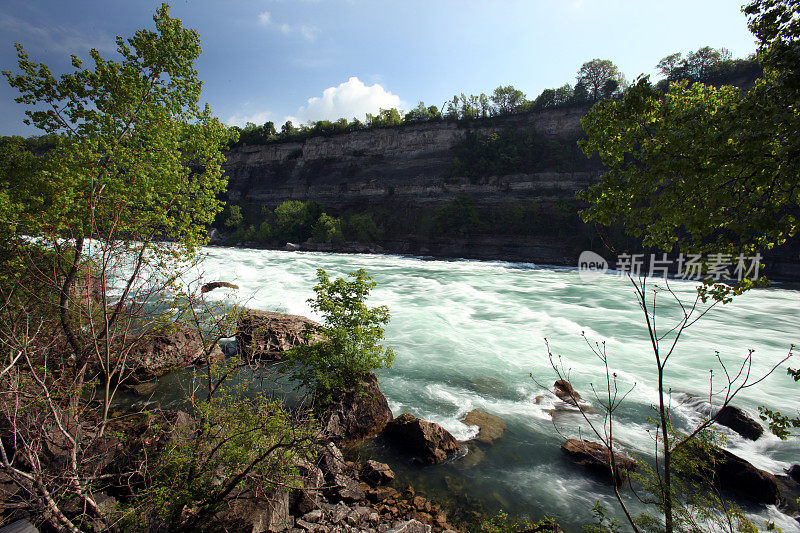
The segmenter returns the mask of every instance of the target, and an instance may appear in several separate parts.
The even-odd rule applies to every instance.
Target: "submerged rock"
[[[419,419],[408,413],[404,413],[387,425],[384,431],[384,435],[399,447],[426,463],[435,464],[445,461],[449,454],[461,450],[455,438],[446,430],[438,424]]]
[[[350,390],[338,393],[333,400],[325,407],[321,420],[324,434],[342,447],[349,448],[373,437],[380,433],[393,418],[392,413],[386,398],[379,389],[377,376],[369,372],[358,387]]]
[[[477,408],[467,413],[463,421],[466,425],[479,426],[479,434],[473,439],[479,442],[486,444],[493,444],[494,441],[502,437],[507,426],[503,420],[499,417],[486,412],[483,409]]]
[[[752,440],[756,440],[761,437],[764,431],[762,425],[741,409],[731,405],[727,405],[716,413],[715,422],[731,429],[743,437]]]
[[[611,465],[611,457],[607,448],[601,444],[587,440],[567,439],[561,446],[562,451],[568,456],[571,461],[610,481],[614,481],[618,485],[622,484],[629,473],[636,470],[636,462],[614,451],[614,462],[616,466],[616,473],[612,478]]]
[[[315,322],[302,316],[267,311],[251,310],[245,310],[238,319],[236,338],[239,351],[246,359],[280,360],[284,352],[301,345],[309,345],[306,335],[306,328],[320,326]],[[312,336],[312,342],[319,340],[319,337]]]
[[[786,472],[789,477],[795,481],[799,483],[800,483],[800,465],[795,464],[790,467]]]

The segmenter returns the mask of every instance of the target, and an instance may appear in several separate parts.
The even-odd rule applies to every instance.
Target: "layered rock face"
[[[474,195],[481,203],[494,203],[545,196],[572,197],[575,191],[594,181],[598,172],[559,173],[554,171],[489,177],[479,180],[445,176],[453,158],[452,149],[471,132],[485,135],[508,129],[527,128],[552,138],[574,137],[581,132],[579,120],[587,109],[578,107],[507,116],[468,122],[432,122],[328,136],[313,137],[301,142],[276,143],[260,146],[242,146],[228,153],[225,169],[229,177],[229,200],[236,203],[252,203],[274,206],[286,200],[315,201],[330,209],[362,208],[366,206],[406,204],[423,205],[441,205],[460,194]]]

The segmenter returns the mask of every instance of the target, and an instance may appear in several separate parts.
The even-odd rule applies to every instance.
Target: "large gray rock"
[[[202,338],[198,330],[188,327],[174,327],[151,333],[145,336],[133,346],[128,359],[128,364],[135,369],[140,381],[157,377],[169,371],[187,366],[206,363],[206,357]],[[217,346],[208,356],[212,362],[223,357],[221,349]]]
[[[612,477],[611,456],[606,447],[601,444],[587,440],[567,439],[561,446],[561,450],[566,454],[570,461],[583,467],[591,472],[619,485],[623,483],[628,474],[636,469],[636,462],[616,452],[614,454],[614,462],[616,466],[616,471]]]
[[[446,460],[449,455],[461,449],[455,438],[446,430],[438,424],[419,419],[405,412],[387,425],[384,431],[385,436],[398,446],[424,462],[432,464],[440,463]]]
[[[357,445],[373,437],[382,431],[393,417],[386,398],[380,390],[377,377],[372,373],[368,373],[359,386],[353,389],[337,393],[332,401],[327,405],[321,418],[324,434],[341,446],[347,448]]]
[[[320,325],[306,317],[267,311],[251,310],[246,310],[239,317],[236,336],[239,352],[246,359],[280,360],[284,352],[301,345],[307,345],[320,339],[317,335],[312,335],[310,343],[306,335],[307,328],[314,328]]]

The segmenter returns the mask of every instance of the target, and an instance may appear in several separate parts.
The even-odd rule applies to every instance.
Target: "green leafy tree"
[[[390,317],[388,309],[384,306],[370,308],[366,305],[369,293],[377,285],[363,268],[348,274],[349,279],[337,278],[332,280],[324,270],[317,269],[318,282],[314,289],[316,297],[308,301],[313,310],[321,314],[323,319],[322,325],[308,330],[309,339],[316,337],[321,341],[296,348],[288,354],[285,369],[293,379],[314,395],[317,401],[324,403],[333,392],[351,389],[358,386],[367,373],[377,369],[390,367],[394,359],[394,351],[380,344],[384,336],[384,326],[388,324]]]
[[[237,205],[232,204],[228,206],[228,216],[225,222],[225,226],[229,228],[234,229],[238,228],[243,222],[243,217],[241,207]]]
[[[0,471],[27,496],[31,509],[44,509],[51,530],[78,531],[83,517],[96,522],[98,528],[114,532],[116,524],[96,502],[110,480],[99,475],[96,452],[113,420],[110,408],[117,390],[142,362],[134,355],[144,342],[171,326],[171,315],[144,311],[143,302],[163,303],[163,295],[206,239],[207,229],[223,206],[218,197],[225,187],[222,149],[237,135],[219,122],[199,100],[202,85],[193,64],[202,50],[198,34],[170,16],[166,3],[154,12],[155,30],[140,30],[127,40],[117,36],[115,57],[108,60],[92,49],[88,63],[72,55],[69,74],[55,75],[47,65],[32,61],[21,45],[17,44],[17,72],[2,71],[10,86],[20,92],[16,101],[28,106],[26,123],[41,129],[53,142],[47,150],[31,152],[14,143],[0,147],[0,216],[5,222],[0,233],[0,270],[7,274],[0,282],[0,342],[4,353],[26,354],[0,373],[8,405],[18,401],[18,412],[2,409],[0,424],[27,440],[28,458],[20,446],[10,454],[5,439],[0,444]],[[39,464],[35,450],[43,449],[57,434],[65,460]],[[67,516],[65,502],[85,512],[81,517]],[[26,387],[12,386],[12,376]],[[25,422],[18,414],[34,417]],[[24,325],[15,316],[26,316]]]
[[[517,112],[525,101],[525,94],[511,85],[506,86],[500,86],[495,89],[490,98],[496,114],[508,114]]]
[[[382,238],[383,232],[378,226],[370,213],[353,214],[347,218],[342,228],[344,235],[347,239],[365,243],[378,241]]]
[[[318,242],[324,242],[339,241],[343,240],[342,224],[341,219],[329,216],[325,213],[322,213],[315,224],[312,229],[312,237]]]
[[[297,242],[306,239],[314,219],[308,205],[303,202],[294,200],[284,202],[275,208],[274,216],[275,216],[276,235],[280,239]]]
[[[592,101],[600,100],[603,96],[602,89],[607,82],[611,80],[616,81],[620,86],[625,82],[622,74],[617,67],[611,60],[594,59],[583,64],[580,69],[577,76],[577,82],[582,84],[588,89],[589,97]]]

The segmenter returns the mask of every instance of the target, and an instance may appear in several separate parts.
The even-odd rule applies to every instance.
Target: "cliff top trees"
[[[524,93],[510,85],[506,86],[500,86],[495,89],[490,98],[493,104],[495,114],[508,114],[517,112],[526,101]]]
[[[576,79],[578,84],[583,84],[587,89],[590,97],[594,102],[612,94],[624,83],[623,75],[611,60],[594,59],[583,64],[580,69]]]

